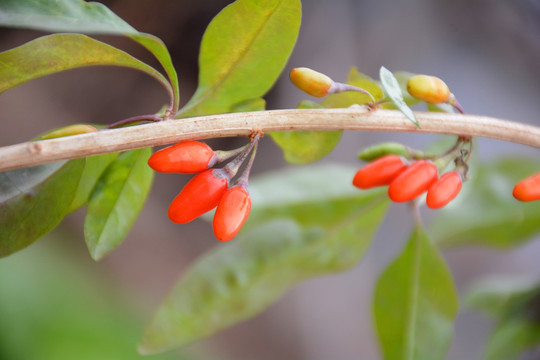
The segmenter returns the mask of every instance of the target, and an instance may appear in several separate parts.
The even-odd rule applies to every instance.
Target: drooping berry
[[[444,174],[434,183],[429,187],[426,199],[426,203],[429,208],[436,209],[443,207],[455,198],[459,193],[462,187],[462,179],[460,174],[456,171],[452,171]]]
[[[148,161],[149,166],[156,171],[167,173],[181,173],[186,174],[197,173],[207,169],[213,166],[216,160],[214,152],[208,145],[202,142],[194,141],[185,141],[158,151],[152,155]]]
[[[221,169],[209,169],[196,175],[186,184],[182,190],[171,203],[168,211],[168,215],[171,220],[176,223],[186,223],[191,221],[217,206],[221,198],[227,189],[229,180],[227,173]]]
[[[437,179],[438,169],[432,162],[425,160],[420,160],[415,162],[393,180],[388,189],[388,193],[391,200],[395,202],[406,202],[414,199],[426,191]]]
[[[334,83],[332,79],[326,75],[308,68],[304,67],[300,67],[298,68],[293,68],[290,72],[290,78],[293,83],[300,89],[310,95],[316,97],[323,97],[329,94],[329,91],[333,84]]]
[[[226,191],[220,201],[216,210],[213,221],[213,227],[215,236],[222,241],[228,241],[235,237],[247,219],[249,215],[251,207],[251,199],[249,194],[243,186],[233,186]]]
[[[537,173],[523,180],[516,184],[513,190],[513,195],[517,200],[524,201],[529,201],[540,200],[540,173]]]
[[[403,158],[396,155],[386,155],[370,163],[361,169],[357,171],[353,179],[353,185],[361,189],[368,189],[374,187],[388,185],[401,173],[407,168]]]
[[[414,97],[432,104],[444,103],[450,96],[450,91],[447,85],[439,77],[424,75],[417,75],[410,78],[407,83],[407,92]]]

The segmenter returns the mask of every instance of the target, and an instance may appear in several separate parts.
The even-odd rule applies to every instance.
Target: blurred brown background
[[[485,0],[409,1],[304,0],[303,5],[303,22],[296,48],[287,67],[306,66],[323,72],[338,80],[344,80],[351,65],[376,78],[381,64],[394,71],[400,70],[437,75],[446,81],[467,112],[487,115],[540,125],[540,2],[535,0],[495,1]],[[364,261],[354,270],[344,274],[307,281],[296,288],[261,315],[187,348],[186,352],[202,358],[246,360],[295,359],[324,360],[375,359],[379,357],[371,319],[372,290],[380,272],[397,255],[408,235],[410,219],[405,206],[394,205]],[[182,271],[199,255],[218,244],[209,225],[201,220],[180,226],[168,221],[166,214],[167,205],[189,178],[185,176],[157,175],[148,201],[138,221],[124,244],[100,263],[91,263],[85,249],[82,231],[83,211],[69,216],[56,233],[68,234],[64,244],[76,257],[113,281],[139,309],[142,325]],[[0,146],[27,140],[46,130],[74,123],[93,123],[108,124],[126,117],[154,112],[167,101],[166,94],[154,80],[131,70],[105,67],[69,71],[30,82],[0,95]],[[182,103],[186,103],[196,87],[198,46],[206,25],[229,1],[110,0],[103,2],[135,28],[159,36],[169,47],[180,78]],[[473,281],[485,275],[504,274],[540,275],[540,242],[531,242],[521,247],[505,253],[481,248],[467,248],[445,252],[461,293]],[[466,310],[459,315],[449,360],[478,359],[492,323],[484,317]],[[419,148],[437,139],[435,135],[347,132],[340,146],[325,160],[356,164],[355,154],[360,148],[379,141],[396,140]],[[306,97],[289,83],[286,72],[266,97],[269,109],[290,108]],[[282,159],[280,151],[268,138],[262,142],[253,175],[287,166]],[[538,151],[522,146],[481,139],[477,148],[480,159],[492,158],[509,152],[538,156]],[[0,52],[18,45],[43,34],[32,31],[0,29]],[[142,48],[126,39],[100,36],[101,40],[114,44],[152,64],[156,63]],[[214,147],[229,149],[243,143],[244,139],[222,139],[210,142]],[[526,359],[536,359],[539,355],[530,354]]]

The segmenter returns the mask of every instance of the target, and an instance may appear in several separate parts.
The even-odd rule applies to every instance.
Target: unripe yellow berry
[[[301,67],[299,68],[295,68],[290,71],[290,78],[293,83],[300,89],[310,95],[316,97],[323,97],[329,94],[329,91],[333,84],[333,80],[328,76],[308,68]]]
[[[450,91],[447,85],[440,79],[434,76],[422,75],[417,75],[410,78],[407,83],[407,90],[409,94],[416,98],[432,104],[444,103],[450,96]]]

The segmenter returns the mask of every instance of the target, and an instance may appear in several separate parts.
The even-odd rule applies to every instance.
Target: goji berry
[[[396,202],[406,202],[412,200],[426,191],[436,181],[438,172],[437,167],[432,162],[425,160],[420,160],[415,162],[395,178],[389,185],[388,192],[390,199]]]
[[[171,203],[168,211],[168,215],[171,220],[176,223],[187,223],[216,207],[228,187],[229,177],[222,169],[208,169],[195,176],[186,184],[182,190]]]
[[[222,241],[228,241],[235,237],[247,219],[249,215],[251,207],[251,199],[249,194],[243,186],[233,186],[226,191],[222,197],[217,207],[213,221],[213,227],[215,236]]]
[[[435,182],[429,187],[426,199],[426,203],[429,208],[436,209],[443,207],[455,198],[459,193],[462,187],[462,179],[460,174],[456,171],[452,171],[444,174]]]
[[[448,87],[444,82],[444,81],[434,76],[422,75],[417,75],[410,78],[407,83],[407,91],[415,98],[434,104],[443,103],[450,97],[450,91]]]
[[[358,170],[353,179],[353,185],[361,189],[368,189],[374,187],[388,185],[402,172],[407,168],[403,158],[396,155],[386,155],[375,160],[359,170]]]
[[[540,173],[537,173],[523,180],[516,184],[513,190],[513,195],[517,200],[524,201],[529,201],[540,200]]]
[[[326,75],[308,68],[302,67],[298,67],[300,68],[295,68],[290,71],[290,78],[293,83],[300,89],[310,95],[316,97],[323,97],[328,95],[330,89],[334,83],[332,79]]]
[[[197,173],[207,169],[213,166],[215,161],[215,155],[213,150],[205,143],[196,141],[184,141],[172,146],[162,149],[153,154],[148,161],[149,166],[153,169],[159,172],[170,173],[182,173],[186,174]]]

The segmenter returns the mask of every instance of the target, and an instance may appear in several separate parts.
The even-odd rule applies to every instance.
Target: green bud
[[[410,149],[404,145],[396,142],[383,142],[366,148],[359,153],[358,156],[359,159],[369,162],[377,159],[383,156],[391,154],[401,156],[407,159],[411,159],[412,155]]]

